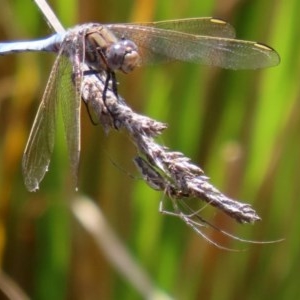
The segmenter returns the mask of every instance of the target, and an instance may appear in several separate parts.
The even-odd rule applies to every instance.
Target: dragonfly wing
[[[268,67],[277,65],[280,60],[279,56],[276,51],[269,47],[255,42],[216,37],[195,35],[182,32],[151,27],[137,26],[119,26],[114,24],[112,30],[118,38],[122,38],[129,39],[136,43],[139,48],[139,53],[141,57],[141,65],[174,60],[179,60],[232,69],[254,69]]]
[[[83,38],[79,35],[70,42],[71,44],[66,46],[69,50],[68,56],[72,63],[68,63],[68,71],[63,73],[63,77],[61,79],[61,89],[58,97],[61,105],[64,125],[69,155],[71,170],[75,185],[77,188],[79,162],[80,156],[80,134],[81,124],[80,120],[81,100],[81,95],[80,91],[83,73],[82,75],[81,65],[83,61]]]
[[[108,25],[112,30],[120,25],[125,26],[131,25],[135,26],[152,27],[168,30],[178,31],[195,35],[211,36],[218,37],[235,38],[235,30],[232,25],[220,19],[209,17],[203,18],[194,18],[171,20],[155,22],[137,23],[118,24],[114,24]]]
[[[56,126],[57,110],[57,102],[56,93],[57,75],[61,61],[61,55],[58,55],[55,61],[50,74],[44,94],[34,121],[26,147],[23,155],[22,166],[25,184],[29,191],[36,191],[39,187],[40,183],[48,169],[53,150]]]

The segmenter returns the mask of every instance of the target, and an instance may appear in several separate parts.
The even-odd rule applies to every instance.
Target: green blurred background
[[[36,194],[27,192],[23,183],[21,161],[27,138],[54,59],[52,54],[32,53],[0,57],[0,250],[1,268],[11,281],[0,278],[0,289],[6,284],[16,291],[15,283],[32,299],[141,299],[145,297],[111,261],[86,229],[81,226],[70,210],[74,198],[88,197],[98,205],[123,246],[133,257],[136,265],[148,275],[156,289],[166,292],[151,298],[167,299],[166,295],[176,299],[296,299],[300,294],[299,276],[300,268],[300,192],[300,138],[298,133],[300,128],[299,78],[300,66],[300,22],[299,18],[300,4],[298,0],[279,1],[263,0],[179,0],[175,1],[133,0],[72,0],[50,2],[65,28],[91,21],[104,23],[146,21],[205,16],[219,17],[231,23],[236,29],[238,38],[266,43],[278,51],[282,61],[278,67],[259,71],[229,71],[183,63],[144,67],[127,76],[119,75],[120,93],[134,110],[170,124],[159,141],[174,150],[181,151],[204,169],[214,185],[230,197],[251,203],[263,220],[255,225],[238,225],[218,211],[209,221],[243,238],[255,240],[270,240],[285,238],[284,242],[266,245],[244,244],[222,237],[209,229],[205,233],[221,244],[231,248],[246,250],[239,252],[229,252],[215,248],[197,235],[179,219],[161,215],[157,209],[163,194],[153,191],[139,178],[132,161],[136,151],[125,133],[115,132],[105,135],[101,127],[91,125],[84,108],[82,114],[82,147],[79,177],[79,192],[75,194],[69,182],[68,163],[62,125],[60,126],[50,169]],[[0,19],[0,40],[33,39],[52,33],[34,3],[29,0],[1,0]],[[120,251],[116,245],[111,251]],[[140,277],[135,279],[138,286]]]

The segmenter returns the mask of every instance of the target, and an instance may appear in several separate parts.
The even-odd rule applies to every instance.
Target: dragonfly
[[[22,161],[22,167],[25,185],[29,191],[36,191],[48,170],[54,146],[54,141],[58,108],[61,107],[71,168],[74,178],[77,178],[80,152],[80,119],[81,99],[87,100],[82,98],[81,87],[83,80],[87,76],[104,73],[106,77],[105,86],[102,97],[105,100],[107,90],[112,90],[117,97],[117,86],[115,72],[129,73],[137,67],[149,64],[173,61],[183,61],[236,70],[245,69],[259,69],[278,65],[280,61],[278,53],[269,46],[256,42],[235,39],[235,29],[222,19],[209,18],[194,18],[142,23],[105,24],[91,23],[76,26],[63,32],[54,34],[44,39],[29,41],[20,41],[0,43],[0,55],[31,51],[38,51],[53,52],[57,56],[54,63],[37,113],[27,142]],[[90,114],[97,117],[97,111]]]

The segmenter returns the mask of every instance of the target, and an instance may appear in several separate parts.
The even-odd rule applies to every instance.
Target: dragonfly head
[[[125,39],[111,45],[106,51],[106,55],[107,63],[110,69],[114,71],[115,70],[119,70],[125,73],[127,73],[131,72],[134,68],[138,66],[140,61],[140,57],[138,51],[138,49],[135,43],[129,40],[125,40]]]

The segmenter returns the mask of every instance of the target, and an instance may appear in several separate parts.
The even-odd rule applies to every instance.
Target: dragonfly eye
[[[113,44],[112,46],[107,49],[106,54],[107,63],[110,69],[113,70],[120,70],[124,72],[124,73],[128,73],[134,69],[139,63],[140,57],[138,53],[138,49],[136,45],[132,41],[128,40],[122,40],[117,43]]]

